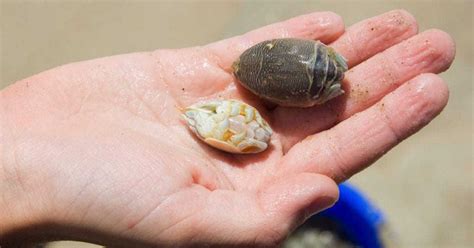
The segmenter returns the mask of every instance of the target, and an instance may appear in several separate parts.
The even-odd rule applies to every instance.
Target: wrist
[[[15,132],[11,127],[15,126],[14,120],[7,111],[8,106],[4,91],[0,91],[0,246],[12,239],[18,239],[24,242],[27,237],[26,233],[43,221],[41,209],[45,206],[42,195],[37,194],[37,185],[32,184],[24,170],[21,170],[18,164],[19,159],[15,151]]]

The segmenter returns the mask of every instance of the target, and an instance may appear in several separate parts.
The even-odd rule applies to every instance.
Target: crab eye
[[[264,151],[268,146],[272,133],[272,129],[255,108],[243,102],[235,100],[213,100],[211,101],[201,102],[190,106],[185,109],[182,115],[190,129],[197,135],[197,137],[209,145],[221,150],[232,153],[256,153]]]

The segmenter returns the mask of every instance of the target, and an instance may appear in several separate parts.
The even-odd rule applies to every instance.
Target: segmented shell
[[[183,117],[192,131],[202,140],[206,143],[221,150],[232,153],[256,153],[264,151],[268,146],[272,132],[272,130],[268,124],[254,107],[240,101],[234,100],[213,100],[195,104],[186,108],[183,113]]]
[[[295,39],[288,38],[286,39],[275,39],[262,42],[246,50],[233,65],[234,74],[241,84],[255,94],[265,99],[283,106],[308,107],[325,102],[344,93],[341,87],[341,82],[344,76],[344,72],[348,69],[345,58],[340,55],[331,48],[318,41]]]

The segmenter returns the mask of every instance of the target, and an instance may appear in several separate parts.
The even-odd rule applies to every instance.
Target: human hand
[[[322,12],[302,16],[256,30],[243,35],[200,47],[123,55],[66,65],[17,82],[0,93],[0,220],[0,242],[24,241],[25,235],[85,240],[110,245],[184,246],[189,245],[275,245],[308,216],[332,205],[338,197],[336,182],[340,182],[366,167],[395,145],[424,126],[440,112],[447,102],[448,90],[441,78],[434,74],[447,70],[454,57],[454,44],[448,34],[433,29],[417,35],[416,20],[405,11],[393,11],[355,24],[345,31],[341,18],[332,13]],[[284,37],[316,39],[329,44],[347,58],[350,68],[344,80],[345,95],[322,106],[304,109],[267,106],[238,85],[232,75],[230,66],[243,50],[262,40]],[[269,150],[257,155],[231,155],[216,150],[200,142],[181,121],[179,109],[198,101],[213,98],[235,98],[244,100],[259,109],[275,131]]]

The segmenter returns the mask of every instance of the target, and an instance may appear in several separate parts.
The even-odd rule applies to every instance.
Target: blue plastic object
[[[359,191],[353,186],[347,183],[343,183],[339,185],[340,195],[339,201],[332,207],[314,216],[307,221],[311,226],[311,222],[315,222],[320,220],[323,218],[329,220],[338,226],[338,231],[348,240],[358,247],[369,248],[383,248],[383,242],[380,235],[386,221],[381,211],[377,208]]]

